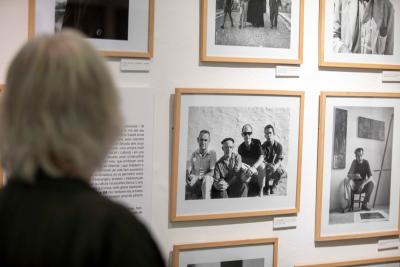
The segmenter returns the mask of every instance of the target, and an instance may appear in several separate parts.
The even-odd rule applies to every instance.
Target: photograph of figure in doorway
[[[55,32],[58,32],[65,28],[73,28],[80,31],[89,38],[119,40],[128,40],[129,8],[130,0],[115,0],[111,1],[105,0],[88,1],[76,0],[55,0]]]
[[[332,162],[329,213],[329,224],[345,224],[380,221],[388,220],[389,216],[392,156],[394,109],[390,107],[335,106],[333,115],[334,121]]]
[[[271,48],[290,48],[291,22],[291,12],[292,0],[216,0],[215,21],[215,45],[240,46],[260,47]]]
[[[289,143],[290,110],[284,107],[280,108],[246,107],[189,107],[188,118],[188,135],[185,200],[251,197],[286,196],[287,192],[287,156],[290,150]]]

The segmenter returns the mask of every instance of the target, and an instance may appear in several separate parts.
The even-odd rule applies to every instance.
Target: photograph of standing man
[[[270,16],[270,27],[271,29],[275,27],[276,28],[277,28],[277,24],[278,18],[279,8],[281,5],[281,0],[269,0]]]
[[[264,14],[266,7],[266,1],[264,0],[249,0],[248,8],[247,21],[247,22],[251,23],[253,27],[264,27]]]
[[[362,210],[369,211],[368,203],[374,188],[374,181],[372,175],[371,169],[368,161],[363,158],[364,153],[364,149],[360,147],[354,151],[355,155],[355,159],[353,160],[347,176],[344,181],[345,187],[345,198],[347,201],[347,207],[342,211],[344,212],[353,211],[351,196],[354,193],[360,194],[365,193],[361,208]]]
[[[216,160],[216,153],[212,150],[208,150],[208,146],[210,141],[210,132],[207,130],[201,130],[197,139],[199,147],[197,150],[192,153],[186,172],[186,191],[185,198],[186,200],[195,199],[211,199],[211,188],[214,180],[213,177]]]
[[[234,148],[234,139],[229,137],[224,139],[223,139],[221,143],[224,154],[218,161],[215,166],[214,181],[214,185],[212,191],[213,198],[224,198],[247,197],[248,187],[246,182],[242,181],[241,176],[241,167],[242,163],[240,155],[233,152]]]
[[[248,1],[250,0],[240,0],[240,17],[239,28],[245,28],[246,26],[247,21],[248,5]]]
[[[264,159],[261,146],[261,141],[258,139],[252,138],[253,132],[253,127],[249,124],[245,124],[242,128],[242,136],[244,140],[238,147],[238,154],[241,156],[242,160],[243,179],[248,183],[248,196],[262,196],[263,192],[262,190],[265,184],[265,174],[264,170],[265,166],[263,162]]]
[[[286,172],[283,168],[282,159],[283,161],[283,150],[282,146],[275,138],[275,131],[272,125],[269,124],[264,127],[264,132],[266,140],[262,145],[262,148],[264,155],[265,171],[266,175],[264,191],[265,195],[274,194],[276,190],[276,186],[278,185],[280,179],[287,176]]]
[[[224,0],[224,7],[223,5],[224,14],[223,25],[222,23],[221,28],[224,29],[224,28],[226,17],[228,14],[231,22],[231,27],[233,28],[234,26],[232,16],[232,14],[233,0]]]
[[[393,55],[394,37],[394,27],[395,11],[392,3],[388,0],[334,0],[333,43],[333,51],[341,53],[375,54],[384,55]]]

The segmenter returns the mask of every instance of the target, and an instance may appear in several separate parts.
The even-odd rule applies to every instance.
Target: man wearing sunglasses
[[[261,147],[261,143],[259,139],[252,138],[253,132],[253,127],[249,124],[245,124],[242,128],[242,135],[244,140],[238,148],[238,153],[242,158],[242,167],[243,173],[242,178],[245,182],[249,184],[248,196],[262,196],[262,190],[264,183],[265,172],[264,171],[263,156]]]

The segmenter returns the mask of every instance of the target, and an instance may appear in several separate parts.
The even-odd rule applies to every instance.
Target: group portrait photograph
[[[290,48],[291,14],[291,4],[292,0],[217,0],[215,13],[215,45],[245,46],[256,46],[265,47]]]
[[[212,122],[210,118],[230,122],[240,113],[260,116],[263,112],[269,113],[273,116],[282,116],[282,122],[288,121],[289,112],[285,109],[271,110],[265,110],[254,108],[245,108],[246,110],[223,108],[207,108],[190,108],[189,113],[189,120],[194,122],[189,129],[189,138],[193,139],[189,141],[187,167],[187,184],[185,194],[185,200],[201,199],[228,198],[281,195],[286,195],[287,175],[285,169],[285,164],[284,151],[288,151],[287,147],[283,149],[282,143],[287,144],[287,136],[284,131],[284,126],[277,129],[284,132],[276,136],[275,127],[271,124],[262,125],[261,123],[254,124],[254,127],[261,127],[265,136],[259,136],[260,128],[256,129],[249,123],[244,123],[237,133],[228,131],[226,127],[216,128],[219,122]],[[199,131],[196,139],[195,129],[201,127],[196,123],[211,127],[214,131],[204,129]],[[194,139],[198,148],[191,148]],[[221,137],[224,133],[227,137]],[[206,124],[204,118],[209,122]],[[221,147],[214,150],[213,148]]]
[[[201,0],[201,8],[200,29],[201,33],[200,48],[200,57],[201,61],[220,62],[274,63],[291,64],[301,64],[302,60],[303,26],[303,12],[304,0]]]
[[[182,88],[180,114],[176,114],[180,124],[175,127],[174,153],[177,158],[173,175],[173,184],[176,208],[190,214],[211,216],[244,216],[248,212],[256,214],[266,212],[296,212],[298,195],[299,169],[301,143],[302,93],[286,91],[274,94],[269,91],[254,91],[257,95],[252,95],[245,90],[218,94],[218,90],[210,90],[211,94],[196,93],[185,94],[185,89]]]

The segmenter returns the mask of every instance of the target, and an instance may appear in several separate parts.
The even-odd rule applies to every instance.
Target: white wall
[[[320,91],[359,91],[400,92],[400,83],[381,83],[381,71],[367,70],[318,69],[318,19],[319,5],[317,0],[305,0],[304,43],[304,61],[301,67],[301,78],[275,78],[275,70],[273,66],[252,64],[215,64],[199,62],[199,0],[156,0],[154,44],[154,57],[151,61],[151,73],[120,73],[118,59],[109,59],[109,65],[118,84],[125,87],[154,87],[156,94],[155,113],[154,160],[152,230],[158,240],[165,258],[169,258],[173,244],[271,237],[279,237],[279,266],[291,266],[295,264],[356,259],[368,257],[379,257],[400,255],[400,250],[377,251],[377,239],[373,239],[316,244],[314,240],[318,119],[318,102]],[[199,222],[170,223],[168,219],[169,203],[169,186],[171,166],[171,134],[174,90],[178,87],[295,90],[305,91],[303,146],[303,157],[300,212],[298,214],[298,226],[294,229],[274,231],[272,227],[272,217],[234,219]],[[25,39],[27,32],[27,0],[0,0],[0,83],[4,83],[5,66],[13,53]]]

